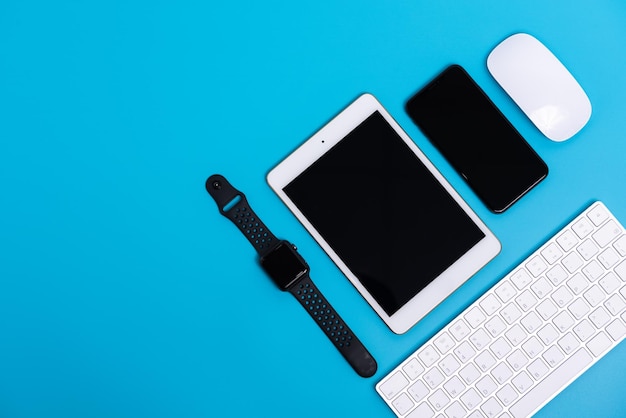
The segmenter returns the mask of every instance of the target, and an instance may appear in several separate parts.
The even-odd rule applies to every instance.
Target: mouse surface
[[[591,104],[584,90],[564,66],[540,41],[528,34],[519,33],[509,37],[496,46],[487,58],[487,67],[495,79],[544,135],[554,141],[565,141],[578,132],[587,122],[591,115]]]

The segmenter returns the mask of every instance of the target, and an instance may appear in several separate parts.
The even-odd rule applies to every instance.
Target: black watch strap
[[[209,177],[206,182],[206,188],[208,193],[214,199],[218,206],[220,213],[229,219],[237,226],[252,245],[261,257],[270,250],[279,241],[274,236],[258,217],[250,207],[244,194],[232,186],[223,176],[217,174]]]
[[[377,363],[365,347],[339,315],[316,287],[308,275],[288,289],[311,316],[322,330],[348,362],[359,375],[363,377],[370,377],[374,375],[377,369]]]
[[[293,294],[357,373],[363,377],[370,377],[374,375],[377,369],[376,361],[312,282],[309,276],[306,274],[285,289]],[[222,175],[211,175],[206,182],[206,188],[209,194],[217,203],[220,213],[232,221],[239,228],[256,250],[261,259],[279,247],[281,243],[287,243],[276,238],[263,223],[250,207],[244,194],[236,189]]]

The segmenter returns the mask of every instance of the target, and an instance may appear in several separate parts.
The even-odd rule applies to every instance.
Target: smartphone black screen
[[[447,68],[406,103],[406,110],[410,117],[468,184],[491,211],[499,213],[504,211],[547,176],[548,169],[545,163],[511,124],[463,68],[457,65],[452,65]]]

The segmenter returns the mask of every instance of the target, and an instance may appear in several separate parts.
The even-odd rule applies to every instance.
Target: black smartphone
[[[451,65],[411,98],[406,105],[406,110],[409,116],[462,177],[490,210],[496,213],[502,213],[548,175],[548,168],[545,163],[500,111],[464,69],[458,65]]]

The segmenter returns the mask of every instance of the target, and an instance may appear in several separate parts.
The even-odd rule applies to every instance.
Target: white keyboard
[[[620,342],[626,334],[626,235],[623,227],[601,202],[595,202],[502,279],[422,346],[383,378],[376,386],[376,391],[398,417],[422,418],[433,417],[528,417],[537,411]]]

